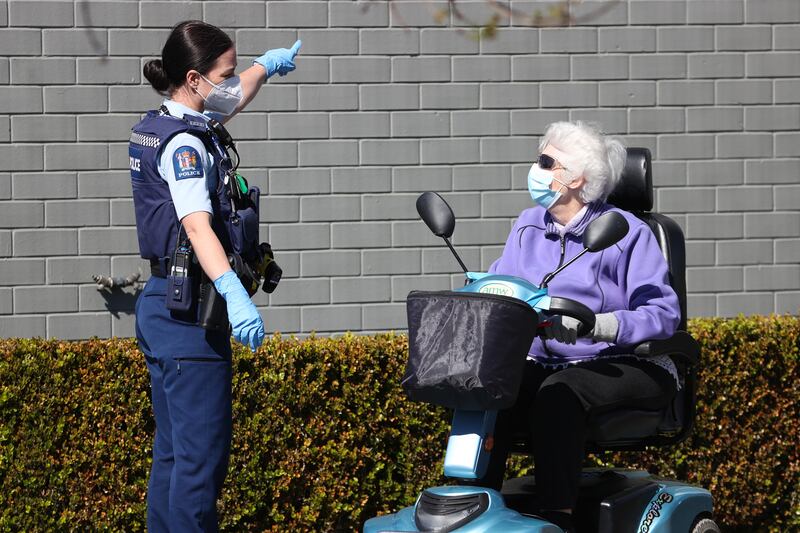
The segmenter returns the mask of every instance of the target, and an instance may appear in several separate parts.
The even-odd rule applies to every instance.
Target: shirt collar
[[[166,98],[163,103],[167,108],[170,114],[178,118],[181,118],[187,115],[200,118],[205,122],[207,121],[209,117],[200,112],[196,111],[181,103]]]
[[[581,220],[585,214],[587,210],[587,205],[584,205],[572,218],[565,226],[553,219],[553,223],[557,231],[561,236],[568,232],[578,224]]]
[[[546,212],[545,217],[546,227],[545,234],[554,234],[560,236],[568,234],[574,235],[580,237],[583,233],[586,227],[602,210],[603,202],[593,202],[584,206],[566,225],[562,225],[555,221],[549,211]]]

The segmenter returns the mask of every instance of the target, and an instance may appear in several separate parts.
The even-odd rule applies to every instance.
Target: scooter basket
[[[446,291],[427,292],[413,291],[407,296],[407,308],[409,335],[409,357],[402,385],[411,399],[455,409],[476,410],[492,410],[510,408],[515,402],[522,376],[524,363],[536,331],[539,316],[528,304],[516,298],[489,294]]]

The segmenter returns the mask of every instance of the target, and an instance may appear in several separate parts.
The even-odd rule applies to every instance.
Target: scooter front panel
[[[524,301],[536,310],[548,310],[550,303],[547,288],[540,288],[525,279],[514,276],[476,272],[466,272],[467,284],[454,290],[458,292],[467,292],[489,294],[511,297]]]
[[[490,451],[486,446],[486,437],[493,434],[497,415],[497,411],[473,411],[456,409],[453,415],[453,420],[444,461],[444,474],[449,477],[460,479],[479,479],[484,475],[490,458]]]
[[[444,497],[461,497],[483,493],[488,496],[488,504],[485,511],[480,514],[477,518],[456,529],[440,529],[443,533],[451,531],[457,533],[490,533],[494,532],[513,533],[563,533],[560,529],[554,525],[534,517],[525,516],[507,508],[501,495],[492,489],[468,486],[444,486],[427,489],[428,492]],[[425,531],[418,528],[415,518],[416,508],[420,500],[416,504],[391,515],[380,516],[367,521],[364,527],[364,533],[405,533]]]

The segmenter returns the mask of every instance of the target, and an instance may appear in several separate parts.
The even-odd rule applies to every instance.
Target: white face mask
[[[193,89],[205,100],[205,110],[222,114],[227,116],[234,112],[243,99],[243,95],[240,78],[239,76],[234,76],[225,80],[219,84],[215,84],[202,75],[200,76],[213,87],[207,96],[203,96],[197,89]]]

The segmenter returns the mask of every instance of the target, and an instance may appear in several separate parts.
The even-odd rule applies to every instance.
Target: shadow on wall
[[[100,41],[95,33],[91,29],[94,25],[92,22],[92,14],[89,0],[78,3],[78,7],[83,17],[86,28],[84,33],[97,57],[99,57],[101,62],[108,62],[108,57],[104,44]]]
[[[115,318],[119,318],[120,313],[132,316],[135,312],[135,307],[137,299],[143,289],[143,285],[140,280],[141,276],[141,270],[126,277],[114,277],[108,276],[92,275],[92,278],[100,295],[105,301],[105,307]],[[133,294],[123,289],[130,286],[134,288]]]
[[[135,315],[134,311],[136,302],[143,289],[138,287],[131,293],[119,288],[110,290],[98,290],[105,302],[106,308],[114,318],[120,318],[120,314],[129,315]]]

